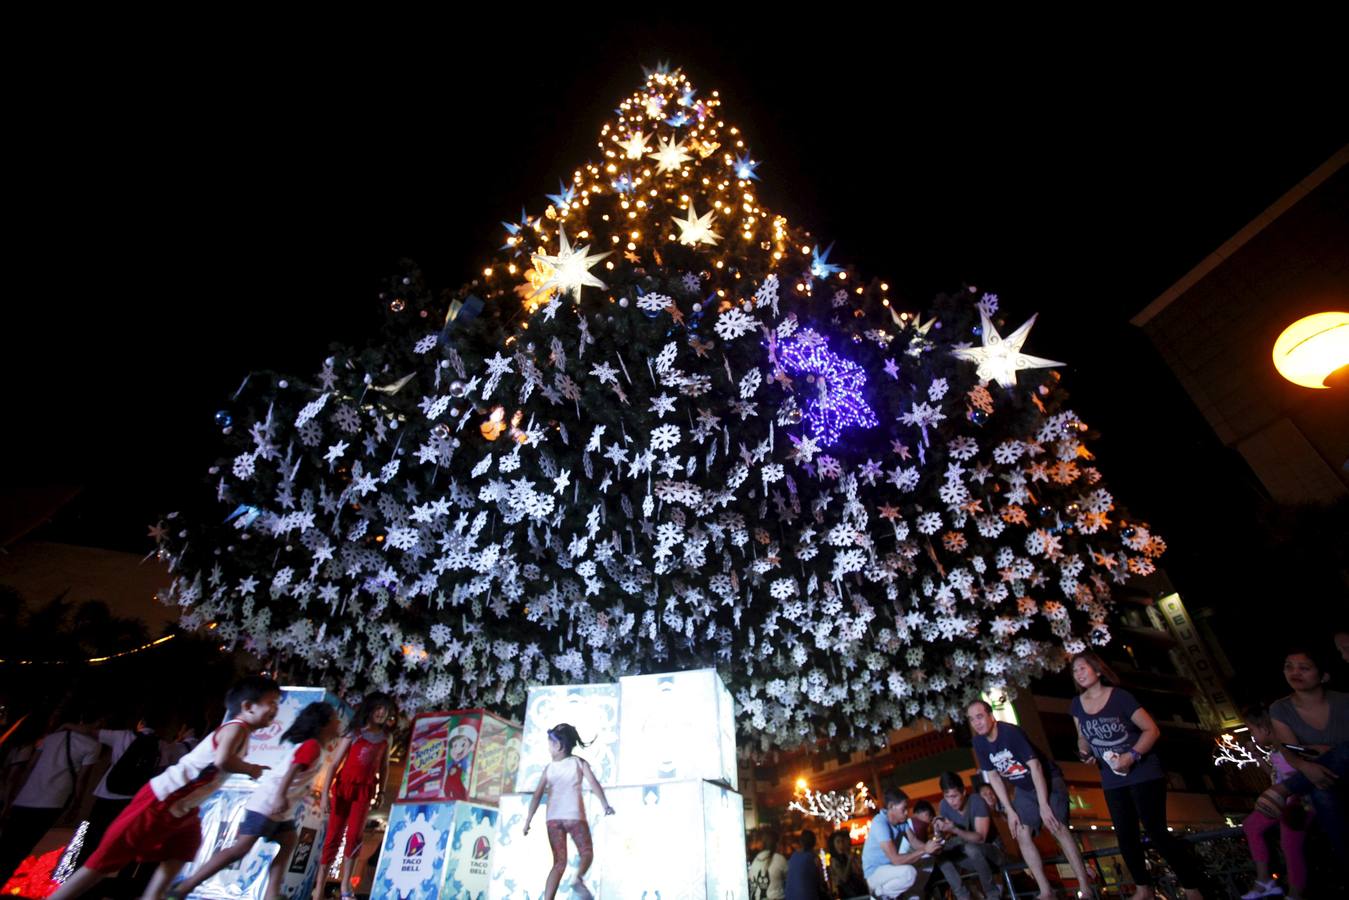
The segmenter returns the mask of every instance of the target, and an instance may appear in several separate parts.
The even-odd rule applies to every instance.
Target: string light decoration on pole
[[[851,793],[830,792],[816,792],[810,789],[805,779],[798,779],[793,800],[789,803],[788,808],[812,817],[822,818],[829,822],[836,828],[848,820],[876,808],[864,783],[859,782]]]
[[[216,622],[222,644],[304,663],[342,692],[389,691],[407,711],[451,705],[520,710],[533,684],[609,682],[628,674],[715,665],[735,697],[736,727],[755,752],[823,741],[839,751],[875,749],[906,722],[960,717],[967,702],[1063,667],[1072,654],[1109,641],[1114,588],[1152,570],[1166,544],[1118,506],[1087,444],[1095,435],[1072,410],[1055,362],[1022,353],[1036,339],[1022,317],[1004,318],[997,295],[965,286],[918,310],[896,311],[890,281],[869,277],[844,259],[845,245],[820,238],[770,208],[760,194],[772,164],[758,162],[716,91],[701,93],[679,69],[653,69],[598,130],[597,152],[530,203],[458,290],[434,290],[412,264],[392,275],[377,298],[384,325],[366,348],[336,347],[308,373],[254,373],[227,403],[218,458],[208,469],[216,511],[166,520],[155,541],[177,579],[165,598],[189,629]]]

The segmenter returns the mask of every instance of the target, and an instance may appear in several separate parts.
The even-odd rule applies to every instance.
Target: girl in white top
[[[563,722],[548,731],[549,745],[553,761],[547,766],[533,795],[524,826],[524,835],[529,833],[530,823],[544,793],[548,793],[547,832],[553,856],[553,865],[547,877],[543,900],[553,900],[565,870],[567,861],[566,838],[570,834],[580,856],[572,893],[583,900],[591,900],[592,895],[582,880],[593,860],[593,847],[581,793],[583,779],[587,781],[603,806],[606,815],[615,814],[587,760],[571,755],[576,746],[585,747],[574,727]]]

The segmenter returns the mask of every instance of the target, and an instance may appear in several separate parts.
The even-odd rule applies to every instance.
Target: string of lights
[[[0,664],[15,665],[95,665],[146,651],[172,640],[179,635],[170,634],[131,649],[108,655],[87,658],[83,660],[71,659],[10,659],[0,658]]]

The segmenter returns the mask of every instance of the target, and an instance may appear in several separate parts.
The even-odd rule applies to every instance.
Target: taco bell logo
[[[486,859],[490,855],[491,849],[491,845],[489,839],[485,836],[480,836],[476,841],[473,847],[472,854],[473,859],[478,860]]]
[[[414,832],[409,837],[406,843],[404,856],[422,856],[425,846],[425,838],[421,832]]]

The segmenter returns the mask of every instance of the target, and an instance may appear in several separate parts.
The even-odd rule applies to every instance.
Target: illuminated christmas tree
[[[224,642],[300,658],[346,690],[382,687],[411,707],[521,704],[530,684],[607,681],[628,673],[715,664],[737,697],[740,729],[765,748],[828,739],[839,749],[884,744],[886,731],[918,716],[941,719],[984,691],[1023,682],[1090,644],[1107,642],[1111,586],[1151,570],[1164,545],[1141,524],[1121,519],[1084,443],[1089,429],[1067,407],[1054,362],[1022,353],[1033,319],[1002,321],[997,296],[965,288],[921,312],[896,310],[885,285],[831,259],[829,249],[762,203],[756,161],[715,93],[700,95],[681,71],[654,70],[600,130],[597,159],[577,168],[540,210],[507,224],[502,252],[470,285],[437,296],[410,267],[381,294],[388,325],[368,349],[336,351],[313,375],[255,373],[220,418],[227,450],[211,472],[221,515],[167,519],[160,547],[177,576],[169,597],[193,628],[213,623]]]

